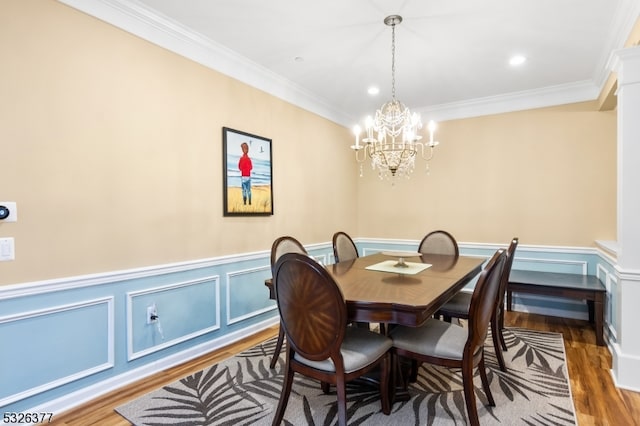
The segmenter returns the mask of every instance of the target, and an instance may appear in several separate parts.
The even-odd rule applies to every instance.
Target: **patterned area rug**
[[[282,371],[285,365],[283,353],[275,370],[269,369],[269,361],[275,345],[275,338],[238,355],[117,408],[116,411],[136,425],[270,425],[277,405],[281,389]],[[504,334],[508,349],[504,354],[508,370],[505,374],[499,370],[490,337],[486,346],[486,362],[491,389],[497,407],[485,407],[486,398],[476,371],[475,389],[481,425],[576,425],[576,420],[566,365],[566,360],[562,335],[517,328],[506,328]],[[357,425],[465,425],[467,418],[460,371],[422,364],[417,382],[410,385],[409,391],[411,398],[407,401],[394,403],[390,417],[382,414],[377,389],[351,384],[347,391],[348,424]],[[336,393],[324,395],[317,382],[296,374],[283,425],[328,425],[337,423]]]

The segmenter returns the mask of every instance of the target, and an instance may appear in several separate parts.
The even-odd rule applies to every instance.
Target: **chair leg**
[[[502,346],[501,348],[500,338],[501,332],[499,328],[498,320],[495,315],[492,316],[490,324],[491,324],[492,339],[493,341],[494,349],[499,366],[501,371],[505,372],[507,371],[506,366],[502,352]]]
[[[503,350],[506,351],[508,350],[506,343],[504,339],[503,331],[504,327],[504,309],[503,307],[499,307],[498,320],[498,329],[500,342]]]
[[[338,422],[340,426],[347,426],[346,415],[346,387],[345,380],[343,375],[337,375],[336,380],[336,386],[338,403]]]
[[[503,351],[508,351],[508,350],[504,337],[502,330],[503,330],[502,328],[498,327],[498,335]]]
[[[325,395],[330,393],[330,384],[327,382],[322,381],[321,384],[321,389]]]
[[[287,361],[287,371],[283,379],[282,391],[276,412],[272,422],[272,426],[280,425],[285,413],[293,381],[294,371],[289,367],[289,363]]]
[[[463,383],[463,387],[469,423],[472,426],[480,426],[477,410],[473,380],[473,366],[471,361],[467,362],[463,362],[462,369]]]
[[[484,391],[487,397],[490,406],[496,406],[495,402],[491,392],[484,362],[484,351],[483,354],[478,365],[480,375]]]
[[[390,362],[391,355],[388,353],[383,359],[380,364],[379,368],[381,369],[380,378],[380,393],[382,410],[385,415],[389,415],[391,411],[390,401],[389,394],[389,385],[390,387],[389,375],[391,367],[391,360]]]
[[[274,369],[280,354],[282,347],[284,339],[284,330],[282,326],[283,325],[280,325],[278,337],[275,349],[270,364],[270,369]]]

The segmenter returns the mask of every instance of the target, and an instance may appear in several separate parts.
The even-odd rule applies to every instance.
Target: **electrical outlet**
[[[152,324],[157,322],[158,320],[157,308],[155,304],[155,302],[147,307],[147,324]]]

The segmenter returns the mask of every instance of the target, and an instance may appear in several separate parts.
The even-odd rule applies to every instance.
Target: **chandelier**
[[[380,178],[408,177],[413,172],[415,165],[415,160],[418,155],[426,161],[426,170],[429,170],[428,162],[432,159],[434,148],[440,143],[432,139],[436,126],[435,121],[430,121],[428,125],[429,135],[429,142],[425,143],[419,141],[423,138],[417,132],[423,127],[419,114],[413,113],[401,102],[395,99],[395,26],[403,21],[400,15],[390,15],[384,19],[384,23],[392,28],[391,63],[391,70],[392,78],[391,83],[392,99],[381,106],[376,112],[374,118],[368,116],[365,121],[364,138],[360,141],[361,128],[357,124],[354,128],[355,144],[350,147],[355,151],[356,162],[360,164],[360,176],[363,176],[362,163],[370,159],[372,169],[377,170]]]

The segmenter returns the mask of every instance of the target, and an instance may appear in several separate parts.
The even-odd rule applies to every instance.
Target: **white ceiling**
[[[412,109],[422,113],[424,118],[445,119],[596,99],[606,79],[611,52],[622,47],[640,13],[640,0],[330,0],[317,1],[283,0],[59,0],[176,52],[345,125],[350,126],[391,98],[391,29],[382,22],[387,15],[398,14],[405,20],[396,27],[396,97]],[[517,68],[508,66],[508,59],[515,54],[526,55],[527,63]],[[375,98],[367,94],[368,86],[380,87],[380,94]]]

